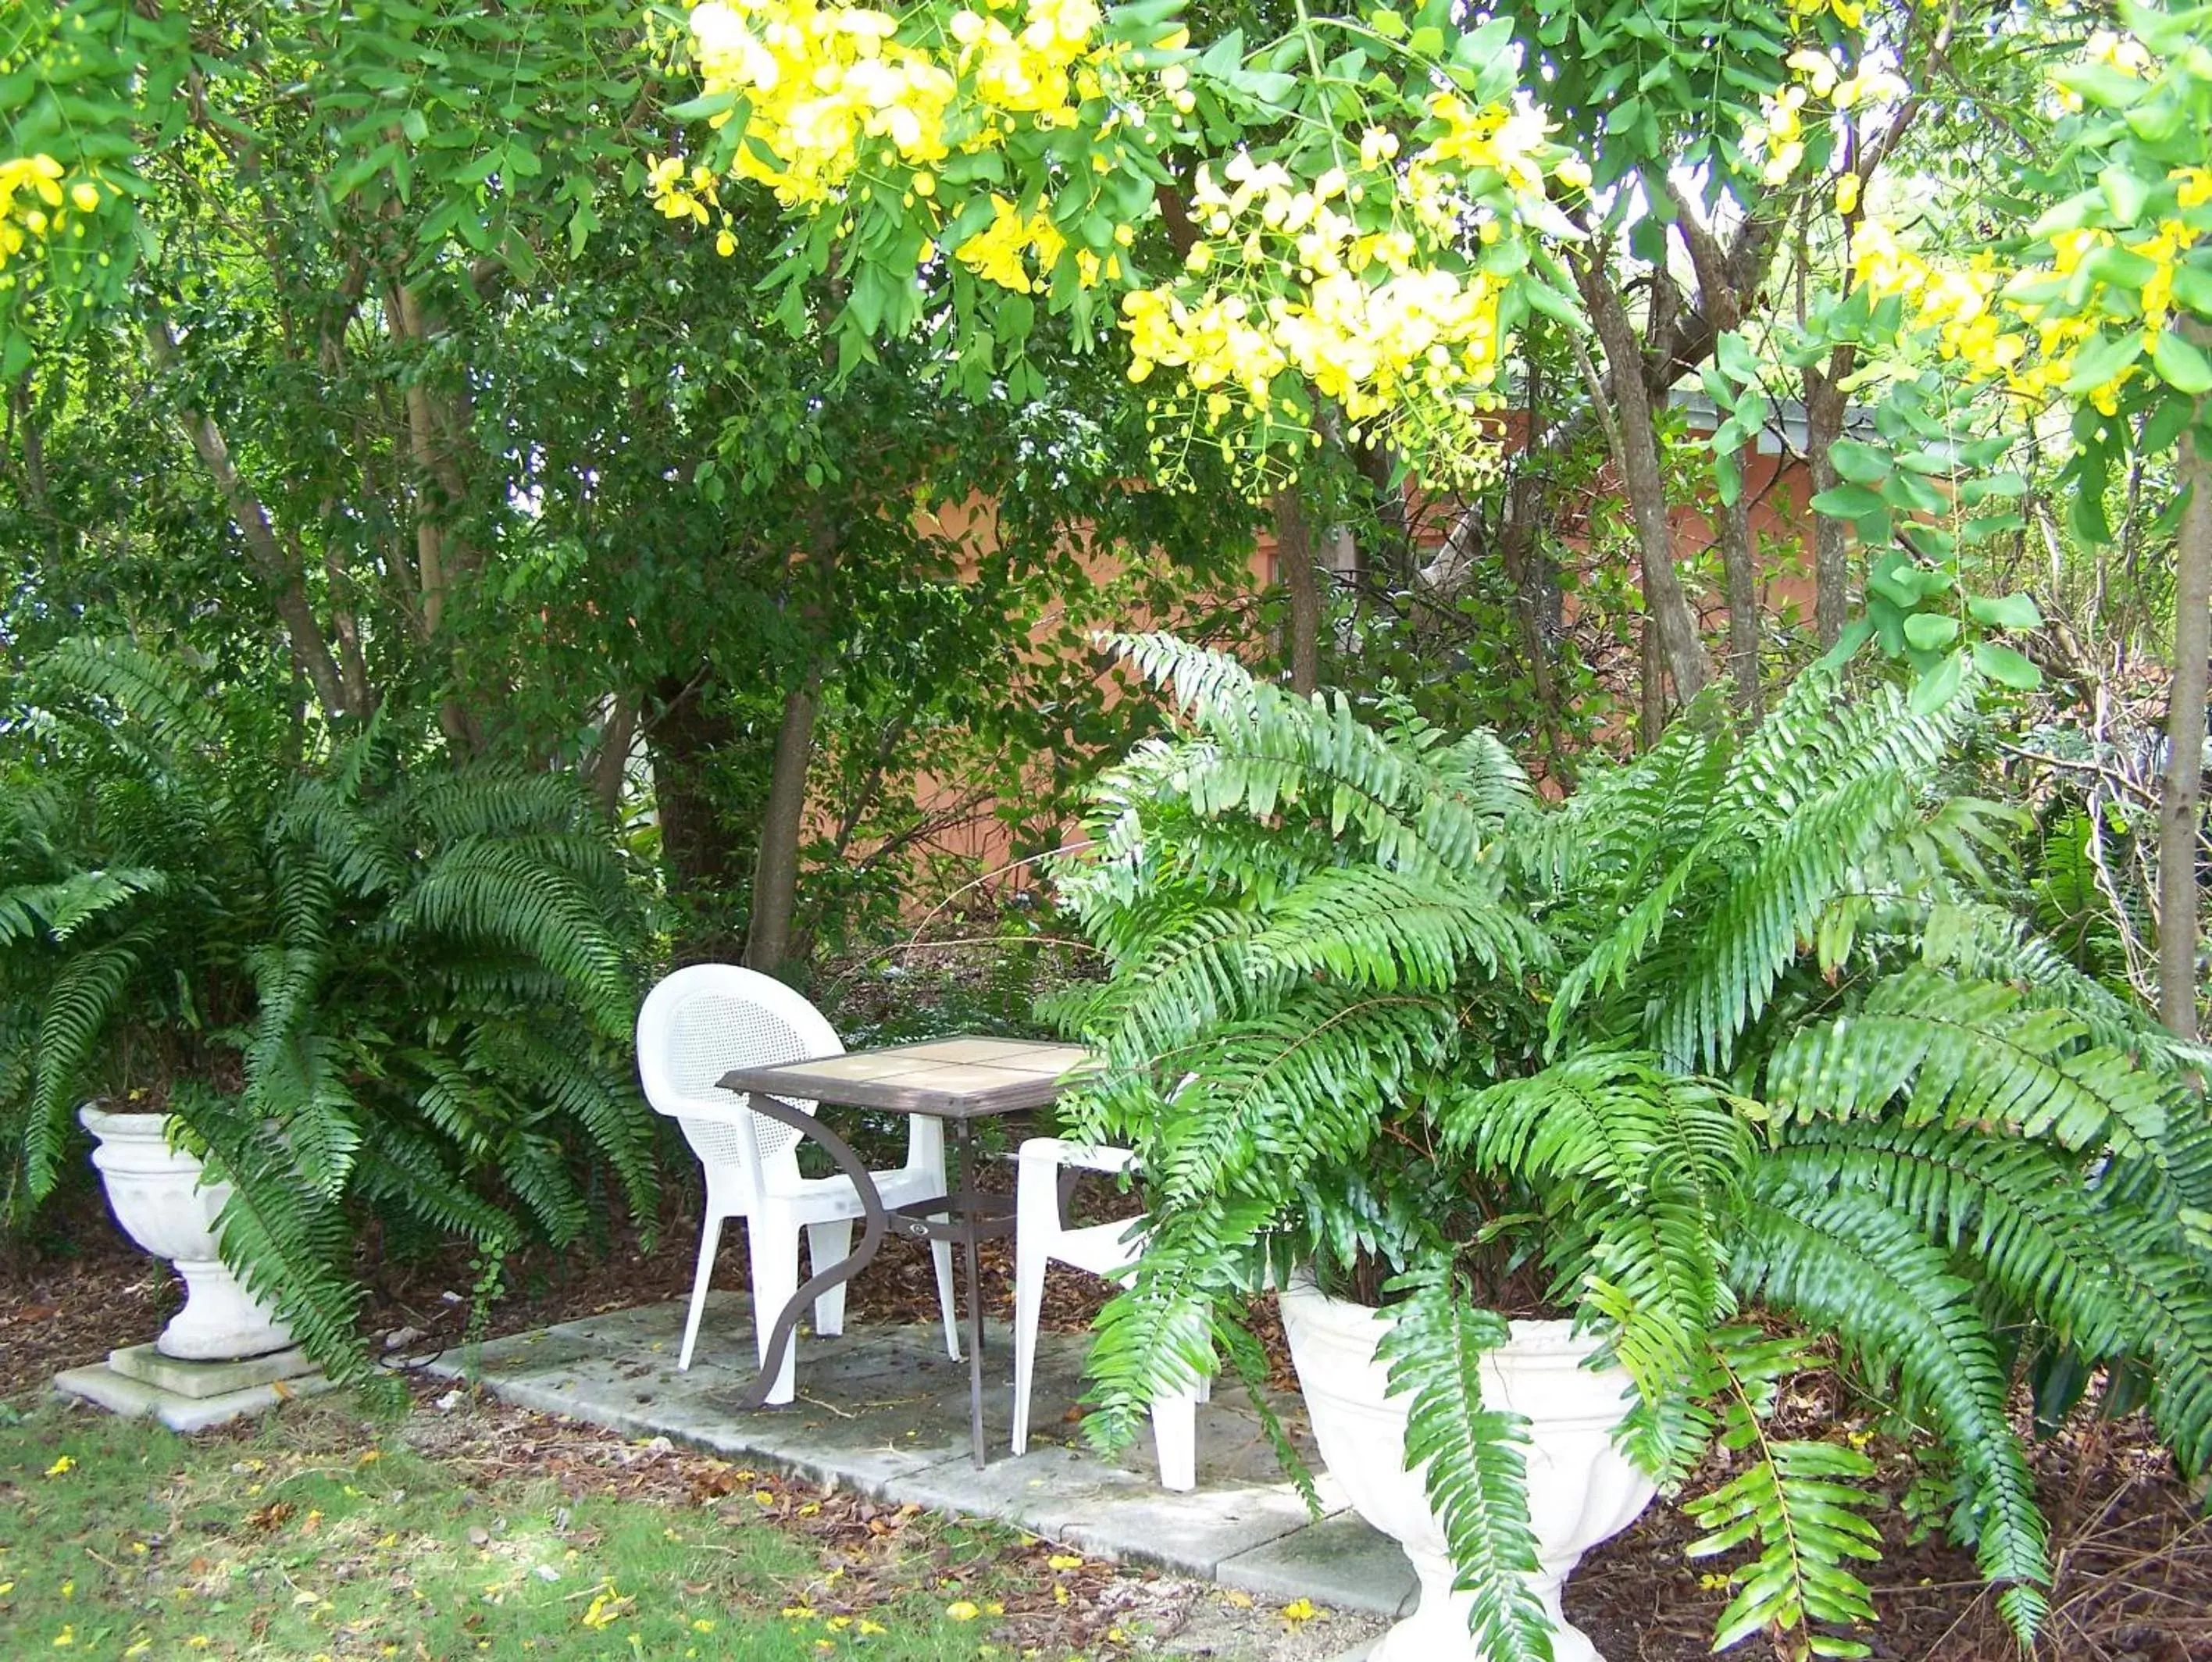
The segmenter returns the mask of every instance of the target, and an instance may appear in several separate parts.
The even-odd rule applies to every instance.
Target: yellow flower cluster
[[[2174,273],[2197,238],[2183,221],[2166,217],[2148,237],[2127,241],[2109,228],[2081,227],[2053,234],[2050,265],[2006,273],[1984,255],[1963,268],[1938,266],[1899,241],[1889,227],[1872,220],[1860,226],[1852,243],[1852,277],[1874,297],[1903,296],[1915,325],[1930,331],[1939,354],[1980,380],[2000,385],[2038,407],[2051,400],[2074,373],[2075,356],[2108,314],[2135,321],[2154,334],[2172,315]],[[2150,274],[2138,288],[2116,292],[2106,282],[2092,285],[2083,303],[2058,305],[2029,297],[2053,279],[2073,279],[2099,250],[2120,246],[2148,264]],[[2192,167],[2177,170],[2169,177],[2184,212],[2212,203],[2212,169]],[[2142,370],[2138,361],[2087,391],[2087,402],[2106,416],[2117,414],[2120,393]]]
[[[1747,152],[1765,156],[1761,177],[1771,188],[1785,185],[1802,165],[1806,153],[1805,133],[1808,103],[1816,101],[1833,115],[1903,98],[1910,89],[1899,76],[1878,63],[1863,63],[1848,77],[1841,76],[1832,56],[1822,51],[1803,47],[1790,55],[1785,64],[1796,76],[1792,83],[1762,99],[1761,117],[1746,130],[1742,143]]]
[[[0,160],[0,271],[33,241],[57,234],[68,224],[72,209],[79,216],[95,213],[104,199],[100,185],[88,179],[65,185],[65,168],[51,155],[40,155]]]
[[[988,227],[965,240],[953,251],[955,258],[983,279],[1018,293],[1042,292],[1050,272],[1066,246],[1066,240],[1042,207],[1024,221],[1014,203],[995,193],[991,197],[994,217]],[[1034,253],[1039,274],[1033,282],[1026,259]]]
[[[690,12],[692,42],[706,94],[735,94],[751,106],[747,133],[774,154],[763,158],[752,143],[739,145],[733,167],[737,175],[769,185],[786,206],[821,202],[850,179],[872,141],[886,141],[910,166],[923,167],[950,155],[943,127],[957,88],[954,76],[926,52],[896,40],[896,20],[869,8],[816,5],[813,0],[708,0]]]
[[[1863,27],[1865,9],[1862,0],[1790,0],[1790,10],[1794,20],[1801,23],[1824,14],[1831,15],[1846,28],[1856,31]]]
[[[1090,56],[1102,16],[1095,0],[1031,0],[1023,27],[1015,33],[996,16],[963,9],[951,18],[950,30],[960,50],[958,63],[961,72],[973,76],[978,97],[985,105],[1000,111],[1036,114],[1050,124],[1068,124],[1075,118],[1071,100],[1071,71]]]
[[[1297,373],[1356,424],[1386,416],[1413,397],[1472,413],[1496,374],[1503,346],[1498,320],[1502,286],[1492,278],[1419,263],[1420,244],[1407,229],[1364,230],[1334,203],[1354,189],[1339,169],[1301,189],[1275,164],[1255,166],[1240,155],[1225,168],[1231,191],[1201,169],[1194,193],[1205,227],[1217,237],[1227,237],[1237,273],[1255,283],[1250,294],[1216,282],[1189,296],[1172,282],[1132,292],[1121,303],[1132,353],[1130,379],[1141,383],[1160,368],[1176,369],[1203,397],[1205,414],[1217,422],[1239,403],[1265,420],[1275,408],[1274,380],[1286,371]],[[1216,264],[1214,244],[1199,243],[1185,262],[1196,273]],[[1277,260],[1299,280],[1286,288],[1261,282]]]
[[[990,9],[957,11],[940,42],[901,39],[901,21],[884,10],[802,0],[704,0],[690,11],[691,46],[705,93],[741,98],[749,110],[745,143],[736,151],[734,173],[770,186],[785,207],[821,203],[842,189],[872,155],[912,169],[921,194],[928,194],[929,168],[951,155],[987,149],[1001,142],[1016,117],[1048,127],[1073,124],[1079,100],[1101,94],[1106,52],[1097,38],[1103,19],[1097,0],[1028,0],[1017,27]],[[690,203],[670,203],[656,181],[655,196],[672,218],[691,215]]]
[[[1445,130],[1428,146],[1419,159],[1430,164],[1453,163],[1467,172],[1485,168],[1496,170],[1517,195],[1537,195],[1543,191],[1545,173],[1540,160],[1547,129],[1541,117],[1530,107],[1494,103],[1477,109],[1453,93],[1439,92],[1429,99],[1429,113],[1444,124]]]
[[[720,207],[717,179],[711,170],[700,163],[687,167],[680,157],[670,156],[657,160],[648,172],[647,189],[660,213],[672,220],[688,219],[705,227],[719,213],[721,223],[716,237],[717,251],[726,257],[734,252],[735,241],[727,212]]]
[[[2000,305],[2006,276],[1984,256],[1964,268],[1938,266],[1899,240],[1887,225],[1871,218],[1858,227],[1851,246],[1853,282],[1876,300],[1901,295],[1916,325],[1933,331],[1938,351],[1948,361],[1961,363],[1979,378],[2010,382],[2020,371],[2029,343],[2016,330],[2017,319]]]

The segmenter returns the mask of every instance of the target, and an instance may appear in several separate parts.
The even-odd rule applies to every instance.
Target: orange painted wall
[[[1806,468],[1796,458],[1778,453],[1754,455],[1747,471],[1755,545],[1766,556],[1760,594],[1762,609],[1770,614],[1789,610],[1808,620],[1812,610],[1810,482]],[[985,809],[933,840],[933,849],[970,868],[978,879],[1004,870],[1013,855],[1008,830]],[[969,569],[996,544],[992,503],[978,498],[927,517],[924,525],[954,540],[968,551]],[[1694,506],[1682,506],[1673,514],[1677,564],[1688,567],[1711,555],[1717,535],[1706,515]],[[916,782],[916,802],[926,810],[948,806],[969,793],[960,781],[924,774]],[[1249,561],[1249,577],[1255,594],[1276,584],[1278,561],[1273,535],[1263,531]],[[1700,597],[1703,622],[1716,640],[1725,628],[1724,599],[1717,581]],[[1085,569],[1098,579],[1112,575],[1111,557],[1091,550],[1085,537],[1078,543]],[[1440,548],[1449,525],[1442,515],[1419,514],[1424,546]],[[1114,682],[1103,675],[1098,682],[1104,697],[1118,696]],[[1618,495],[1618,482],[1601,476],[1597,489]],[[1029,886],[1033,872],[1006,873],[1016,886]],[[1115,627],[1145,627],[1147,618],[1115,619]],[[1042,628],[1032,638],[1035,650],[1048,650]],[[1790,547],[1787,558],[1773,558],[1777,541]],[[1570,528],[1568,543],[1588,547]]]

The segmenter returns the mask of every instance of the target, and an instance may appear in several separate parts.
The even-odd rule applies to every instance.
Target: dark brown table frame
[[[967,1343],[969,1369],[972,1454],[977,1467],[988,1464],[982,1416],[983,1330],[977,1249],[981,1240],[1006,1238],[1015,1229],[1012,1198],[980,1193],[974,1183],[974,1122],[1046,1106],[1060,1094],[1066,1072],[1049,1077],[1008,1069],[1011,1077],[994,1079],[988,1064],[927,1063],[938,1074],[965,1072],[973,1077],[964,1086],[906,1083],[896,1078],[839,1077],[809,1071],[858,1058],[894,1058],[946,1044],[988,1042],[1014,1056],[1027,1051],[1080,1055],[1069,1046],[1032,1041],[947,1039],[774,1065],[732,1069],[717,1082],[721,1089],[749,1095],[750,1109],[818,1143],[854,1186],[864,1220],[861,1238],[842,1261],[817,1271],[799,1287],[775,1320],[758,1380],[737,1405],[742,1410],[763,1409],[799,1321],[822,1295],[853,1279],[872,1259],[887,1234],[917,1241],[948,1240],[960,1246],[968,1297]],[[945,1194],[886,1208],[869,1170],[842,1137],[793,1102],[793,1098],[891,1113],[926,1115],[945,1122],[957,1160],[955,1186]]]

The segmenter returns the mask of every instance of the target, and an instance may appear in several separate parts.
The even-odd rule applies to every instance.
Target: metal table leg
[[[973,1129],[970,1122],[963,1119],[951,1121],[958,1158],[957,1214],[947,1213],[958,1228],[963,1257],[968,1299],[968,1342],[970,1379],[971,1433],[973,1461],[979,1469],[987,1465],[982,1405],[982,1359],[984,1338],[977,1247],[977,1225],[973,1164]]]
[[[802,1314],[821,1295],[854,1278],[876,1254],[888,1227],[888,1217],[872,1174],[847,1143],[813,1116],[778,1098],[755,1093],[750,1099],[750,1109],[822,1144],[842,1173],[854,1181],[864,1215],[862,1239],[844,1259],[815,1273],[799,1287],[775,1320],[758,1380],[736,1405],[741,1411],[763,1408]],[[970,1248],[971,1286],[973,1258]]]
[[[841,1171],[853,1180],[863,1214],[863,1235],[846,1259],[815,1273],[799,1286],[775,1319],[758,1380],[736,1404],[741,1411],[763,1409],[803,1314],[822,1294],[854,1278],[875,1256],[885,1234],[893,1230],[917,1240],[948,1239],[961,1244],[967,1288],[972,1456],[979,1469],[988,1464],[982,1412],[983,1322],[977,1244],[986,1220],[974,1183],[973,1126],[963,1119],[951,1122],[959,1173],[957,1191],[939,1199],[908,1202],[896,1218],[886,1210],[872,1174],[846,1142],[816,1117],[780,1099],[757,1093],[750,1099],[751,1109],[823,1146]],[[940,1226],[908,1214],[941,1210],[948,1220]],[[1004,1222],[990,1226],[1003,1233]]]

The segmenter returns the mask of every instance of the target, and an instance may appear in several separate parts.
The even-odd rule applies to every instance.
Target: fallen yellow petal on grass
[[[76,1463],[72,1456],[65,1453],[58,1457],[46,1471],[45,1476],[50,1478],[64,1475],[76,1468]]]
[[[621,1594],[611,1585],[605,1591],[595,1595],[580,1621],[581,1624],[592,1630],[602,1629],[619,1619],[632,1607],[634,1600]]]
[[[964,1623],[974,1620],[982,1613],[979,1606],[969,1600],[963,1599],[952,1602],[946,1606],[945,1613],[951,1620]]]
[[[1048,1567],[1056,1571],[1080,1568],[1084,1561],[1079,1556],[1056,1554],[1048,1559]]]

